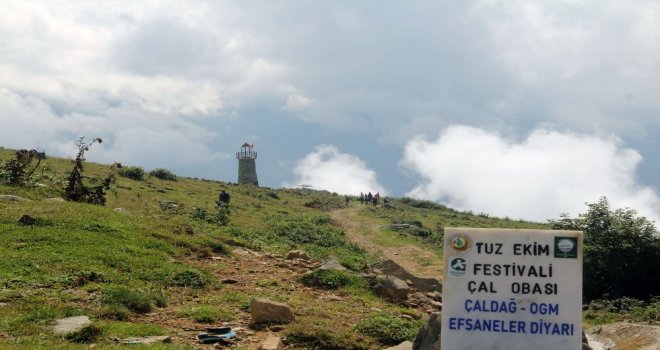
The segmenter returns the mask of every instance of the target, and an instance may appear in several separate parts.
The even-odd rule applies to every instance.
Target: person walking
[[[230,201],[230,195],[223,189],[219,195],[218,201],[216,203],[219,205],[217,206],[224,204],[228,205]]]

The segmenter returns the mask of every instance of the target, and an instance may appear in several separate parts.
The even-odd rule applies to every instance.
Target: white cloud
[[[298,162],[293,171],[296,179],[294,184],[284,184],[285,187],[291,187],[300,184],[310,185],[319,188],[338,193],[356,195],[361,192],[368,192],[386,194],[385,190],[379,183],[377,179],[376,172],[372,170],[360,159],[353,155],[343,153],[332,145],[319,145],[310,153]]]
[[[641,186],[636,182],[636,169],[642,158],[637,151],[623,146],[620,140],[614,137],[553,131],[548,129],[536,129],[523,140],[519,141],[508,139],[496,133],[467,126],[451,126],[441,132],[436,140],[427,140],[420,137],[410,140],[406,146],[402,165],[418,174],[424,181],[407,194],[414,197],[443,201],[455,208],[496,215],[544,221],[565,212],[574,215],[586,211],[585,202],[595,202],[600,196],[607,196],[614,207],[629,207],[654,220],[660,219],[660,199],[652,188]]]
[[[211,143],[215,137],[213,133],[191,123],[173,116],[154,113],[137,112],[123,109],[107,109],[95,114],[72,113],[58,116],[44,101],[32,96],[23,97],[5,88],[0,88],[0,138],[3,146],[13,148],[36,148],[54,156],[71,157],[76,154],[75,142],[78,136],[86,136],[88,141],[95,137],[103,138],[104,144],[94,146],[87,158],[93,161],[110,163],[116,161],[149,168],[168,167],[182,175],[195,175],[185,171],[187,167],[210,163],[218,165],[218,160],[225,159],[227,155],[210,150],[207,145]]]

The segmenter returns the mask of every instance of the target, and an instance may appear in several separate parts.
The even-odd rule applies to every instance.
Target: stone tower
[[[252,184],[258,187],[258,182],[256,170],[256,163],[257,153],[254,149],[254,144],[251,145],[245,142],[241,147],[241,151],[236,153],[236,157],[239,161],[238,174],[238,184]]]

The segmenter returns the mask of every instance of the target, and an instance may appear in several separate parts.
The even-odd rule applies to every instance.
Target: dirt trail
[[[409,272],[419,277],[424,277],[442,279],[442,261],[430,247],[426,248],[411,244],[410,245],[392,246],[384,245],[378,243],[378,236],[382,225],[357,218],[361,207],[354,206],[344,209],[334,210],[329,214],[333,219],[346,233],[349,239],[371,253],[386,259],[390,259],[406,269]]]

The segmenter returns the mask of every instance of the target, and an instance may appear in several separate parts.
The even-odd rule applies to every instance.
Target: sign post
[[[476,349],[529,350],[581,349],[583,233],[579,231],[445,228],[443,304],[441,342],[443,350]]]

